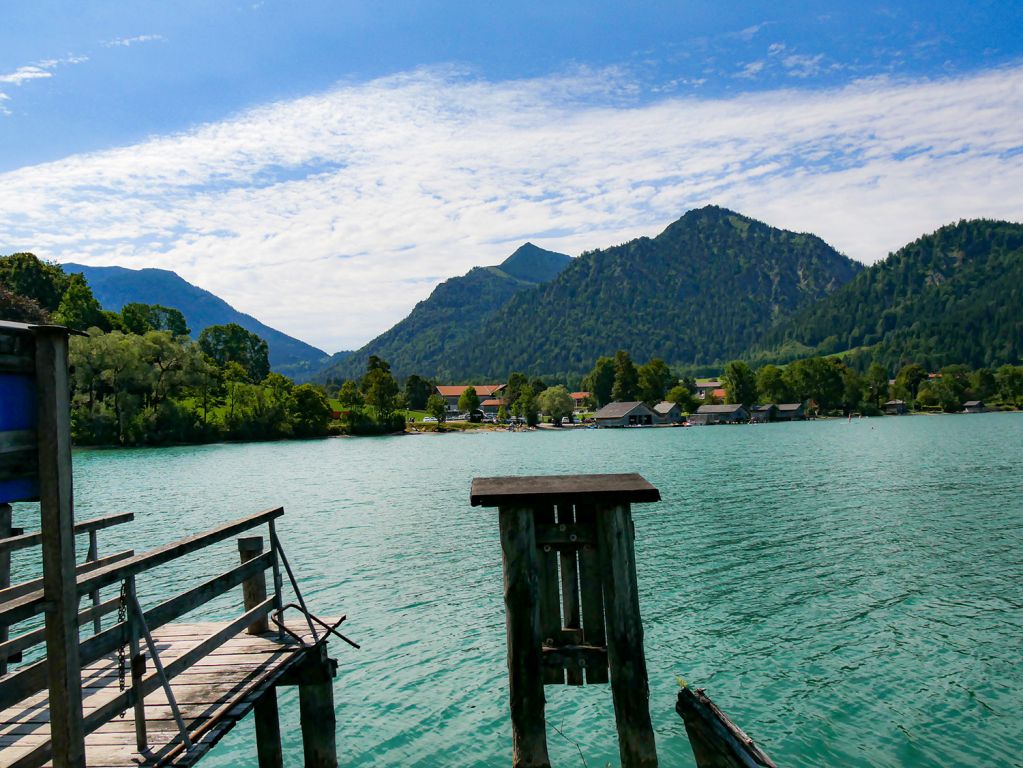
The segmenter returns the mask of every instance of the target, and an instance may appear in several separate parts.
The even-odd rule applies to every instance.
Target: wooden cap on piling
[[[486,507],[528,505],[541,500],[545,503],[603,504],[612,503],[639,503],[660,501],[660,492],[638,473],[606,474],[482,477],[473,478],[470,495],[471,505]]]

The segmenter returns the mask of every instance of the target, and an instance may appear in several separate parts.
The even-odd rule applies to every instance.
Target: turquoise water
[[[673,711],[677,674],[708,692],[781,766],[1023,766],[1023,414],[985,414],[707,428],[434,435],[75,453],[78,518],[132,510],[137,522],[101,533],[103,552],[145,540],[152,546],[271,505],[285,505],[281,537],[313,610],[323,615],[348,614],[347,631],[364,649],[331,644],[341,666],[335,686],[341,759],[344,765],[485,766],[509,764],[510,750],[499,539],[495,512],[468,506],[470,478],[479,475],[639,471],[661,490],[663,502],[634,507],[641,602],[658,750],[664,766],[693,765],[683,726]],[[555,765],[570,766],[596,766],[618,765],[610,690],[548,687],[548,738]],[[204,766],[253,766],[252,726],[249,720],[223,740]],[[301,765],[297,696],[287,689],[280,696],[289,765]],[[140,585],[145,603],[191,584],[164,568]],[[238,558],[229,546],[187,565],[193,574],[213,574]],[[217,605],[228,616],[240,597]]]

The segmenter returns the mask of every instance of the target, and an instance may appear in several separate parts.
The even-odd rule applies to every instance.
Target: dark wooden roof
[[[721,405],[701,405],[697,410],[697,414],[729,414],[734,413],[740,409],[745,410],[741,404],[723,404]]]
[[[511,506],[541,502],[594,503],[639,502],[655,502],[661,500],[659,491],[637,473],[622,474],[605,474],[491,477],[473,478],[469,500],[473,506]]]
[[[653,413],[642,401],[616,401],[606,405],[594,414],[594,418],[598,419],[611,418],[622,418],[637,410],[644,411],[652,415]]]

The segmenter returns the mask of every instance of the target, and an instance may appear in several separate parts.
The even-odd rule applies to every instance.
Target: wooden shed
[[[696,413],[690,416],[690,423],[702,425],[737,423],[747,422],[750,418],[749,412],[740,404],[726,404],[722,405],[704,405],[699,407]]]
[[[647,426],[655,424],[656,414],[642,402],[636,401],[613,402],[600,409],[594,416],[597,426],[604,427]]]

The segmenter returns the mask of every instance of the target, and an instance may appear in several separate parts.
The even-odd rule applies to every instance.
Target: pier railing
[[[192,535],[138,555],[126,551],[87,563],[77,572],[74,585],[78,599],[96,595],[105,587],[120,585],[120,596],[79,614],[79,620],[88,621],[96,610],[118,610],[118,623],[87,638],[77,644],[77,659],[44,657],[0,678],[0,711],[46,690],[57,665],[79,679],[67,688],[81,699],[81,667],[116,656],[121,685],[116,695],[84,713],[78,731],[84,737],[128,709],[133,707],[138,752],[147,751],[145,697],[162,688],[179,731],[179,740],[170,752],[163,752],[160,760],[189,747],[196,734],[188,734],[169,681],[243,631],[253,634],[268,632],[271,613],[281,637],[286,630],[282,618],[283,567],[293,584],[314,643],[326,638],[331,629],[317,631],[313,618],[307,611],[275,529],[275,520],[283,515],[283,508],[275,508]],[[250,536],[237,539],[241,563],[208,580],[183,591],[144,611],[136,595],[136,580],[151,569],[168,564],[223,541],[252,531],[262,526],[268,526],[269,549],[264,552],[262,536]],[[244,611],[173,659],[163,664],[151,632],[191,612],[238,586],[243,586]],[[28,582],[9,589],[0,606],[0,624],[11,625],[49,610],[40,584]],[[52,745],[49,741],[11,763],[11,768],[32,768],[50,759]],[[41,630],[6,641],[5,648],[24,648],[43,639]],[[80,524],[82,533],[90,533],[123,520],[114,516]],[[33,544],[35,534],[25,534],[2,541],[3,551]],[[265,571],[272,570],[274,587],[268,597]],[[51,736],[69,725],[51,721]],[[153,667],[147,675],[147,660]],[[81,701],[75,709],[82,712]]]

